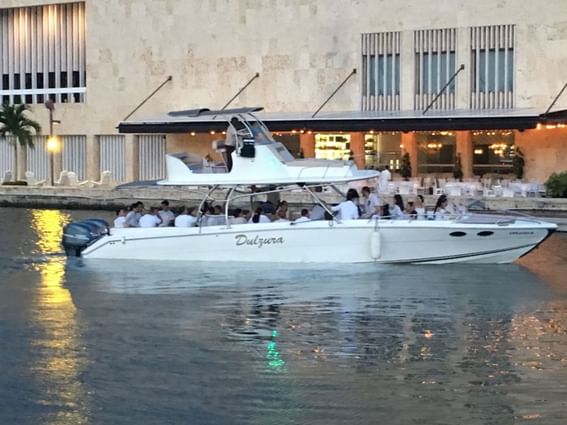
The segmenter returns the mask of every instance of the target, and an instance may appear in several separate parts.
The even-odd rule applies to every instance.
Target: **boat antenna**
[[[457,76],[459,73],[465,69],[465,65],[461,64],[457,71],[450,78],[445,85],[436,95],[428,105],[424,111],[422,115],[425,115],[433,105],[434,105],[437,100],[449,86]]]
[[[220,110],[222,111],[226,109],[243,91],[247,89],[247,88],[255,79],[260,77],[260,73],[256,72],[252,78],[231,98]],[[215,114],[212,119],[216,119],[216,115]]]
[[[357,69],[355,67],[351,72],[346,78],[333,92],[313,114],[310,118],[315,118],[315,117],[323,108],[334,96],[346,83],[351,77],[357,73]]]
[[[168,76],[166,80],[162,83],[148,96],[137,106],[122,120],[123,122],[130,118],[133,114],[137,111],[151,98],[163,87],[172,80],[172,75]]]

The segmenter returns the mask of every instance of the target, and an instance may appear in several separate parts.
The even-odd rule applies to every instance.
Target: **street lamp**
[[[50,183],[52,187],[54,184],[54,153],[58,151],[59,147],[59,144],[53,133],[53,123],[59,123],[62,121],[53,119],[53,113],[55,109],[55,105],[53,100],[49,99],[45,102],[45,106],[49,111],[49,136],[47,145],[47,149],[49,153],[50,165]]]

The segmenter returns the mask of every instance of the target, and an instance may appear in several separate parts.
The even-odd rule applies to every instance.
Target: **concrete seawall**
[[[185,188],[165,187],[123,188],[119,189],[99,188],[0,186],[0,207],[91,209],[112,210],[129,205],[137,201],[142,201],[148,206],[158,206],[163,199],[168,199],[173,207],[182,205],[197,206],[206,192]],[[563,230],[567,230],[567,199],[545,198],[501,198],[489,197],[477,199],[476,205],[482,209],[491,211],[508,210],[518,210],[549,218],[560,225]],[[285,192],[280,196],[293,206],[310,205],[314,202],[309,194],[302,192]],[[336,203],[342,200],[336,192],[324,192],[318,194],[325,202]],[[425,197],[427,206],[433,206],[437,197],[429,195]],[[238,205],[250,208],[249,202],[244,197]],[[220,201],[224,198],[223,192],[218,192],[216,199]],[[469,198],[458,200],[469,204],[475,200]],[[258,194],[256,200],[265,200],[266,195]]]

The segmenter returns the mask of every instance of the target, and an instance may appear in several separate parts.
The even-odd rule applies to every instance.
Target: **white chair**
[[[71,171],[68,172],[69,185],[72,186],[82,186],[90,184],[88,180],[83,181],[79,181],[75,172]]]
[[[12,182],[13,180],[13,173],[11,170],[7,170],[6,172],[5,170],[5,174],[3,178],[1,183]]]
[[[462,196],[462,192],[461,187],[455,184],[447,184],[446,187],[447,191],[447,195],[451,197],[460,197]]]
[[[502,190],[502,197],[505,197],[510,198],[514,197],[514,191],[512,188],[508,187],[503,187]]]
[[[99,182],[92,182],[93,187],[110,187],[112,184],[112,172],[107,170],[106,170],[101,173],[101,178]]]
[[[59,179],[54,181],[54,185],[59,186],[68,186],[71,184],[70,183],[67,170],[63,170],[60,174]]]
[[[25,174],[25,182],[26,180],[28,186],[41,186],[45,184],[46,180],[37,180],[34,174],[34,172],[30,171],[26,171]]]

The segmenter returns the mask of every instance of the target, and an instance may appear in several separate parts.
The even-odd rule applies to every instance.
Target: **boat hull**
[[[252,224],[190,228],[113,229],[109,235],[103,237],[85,249],[81,255],[85,258],[144,260],[210,261],[296,263],[399,263],[441,264],[454,263],[510,263],[536,247],[556,228],[554,224],[530,220],[515,220],[508,223],[478,224],[453,221],[375,221],[353,220],[340,223],[323,221],[306,222],[298,224],[284,223]]]

